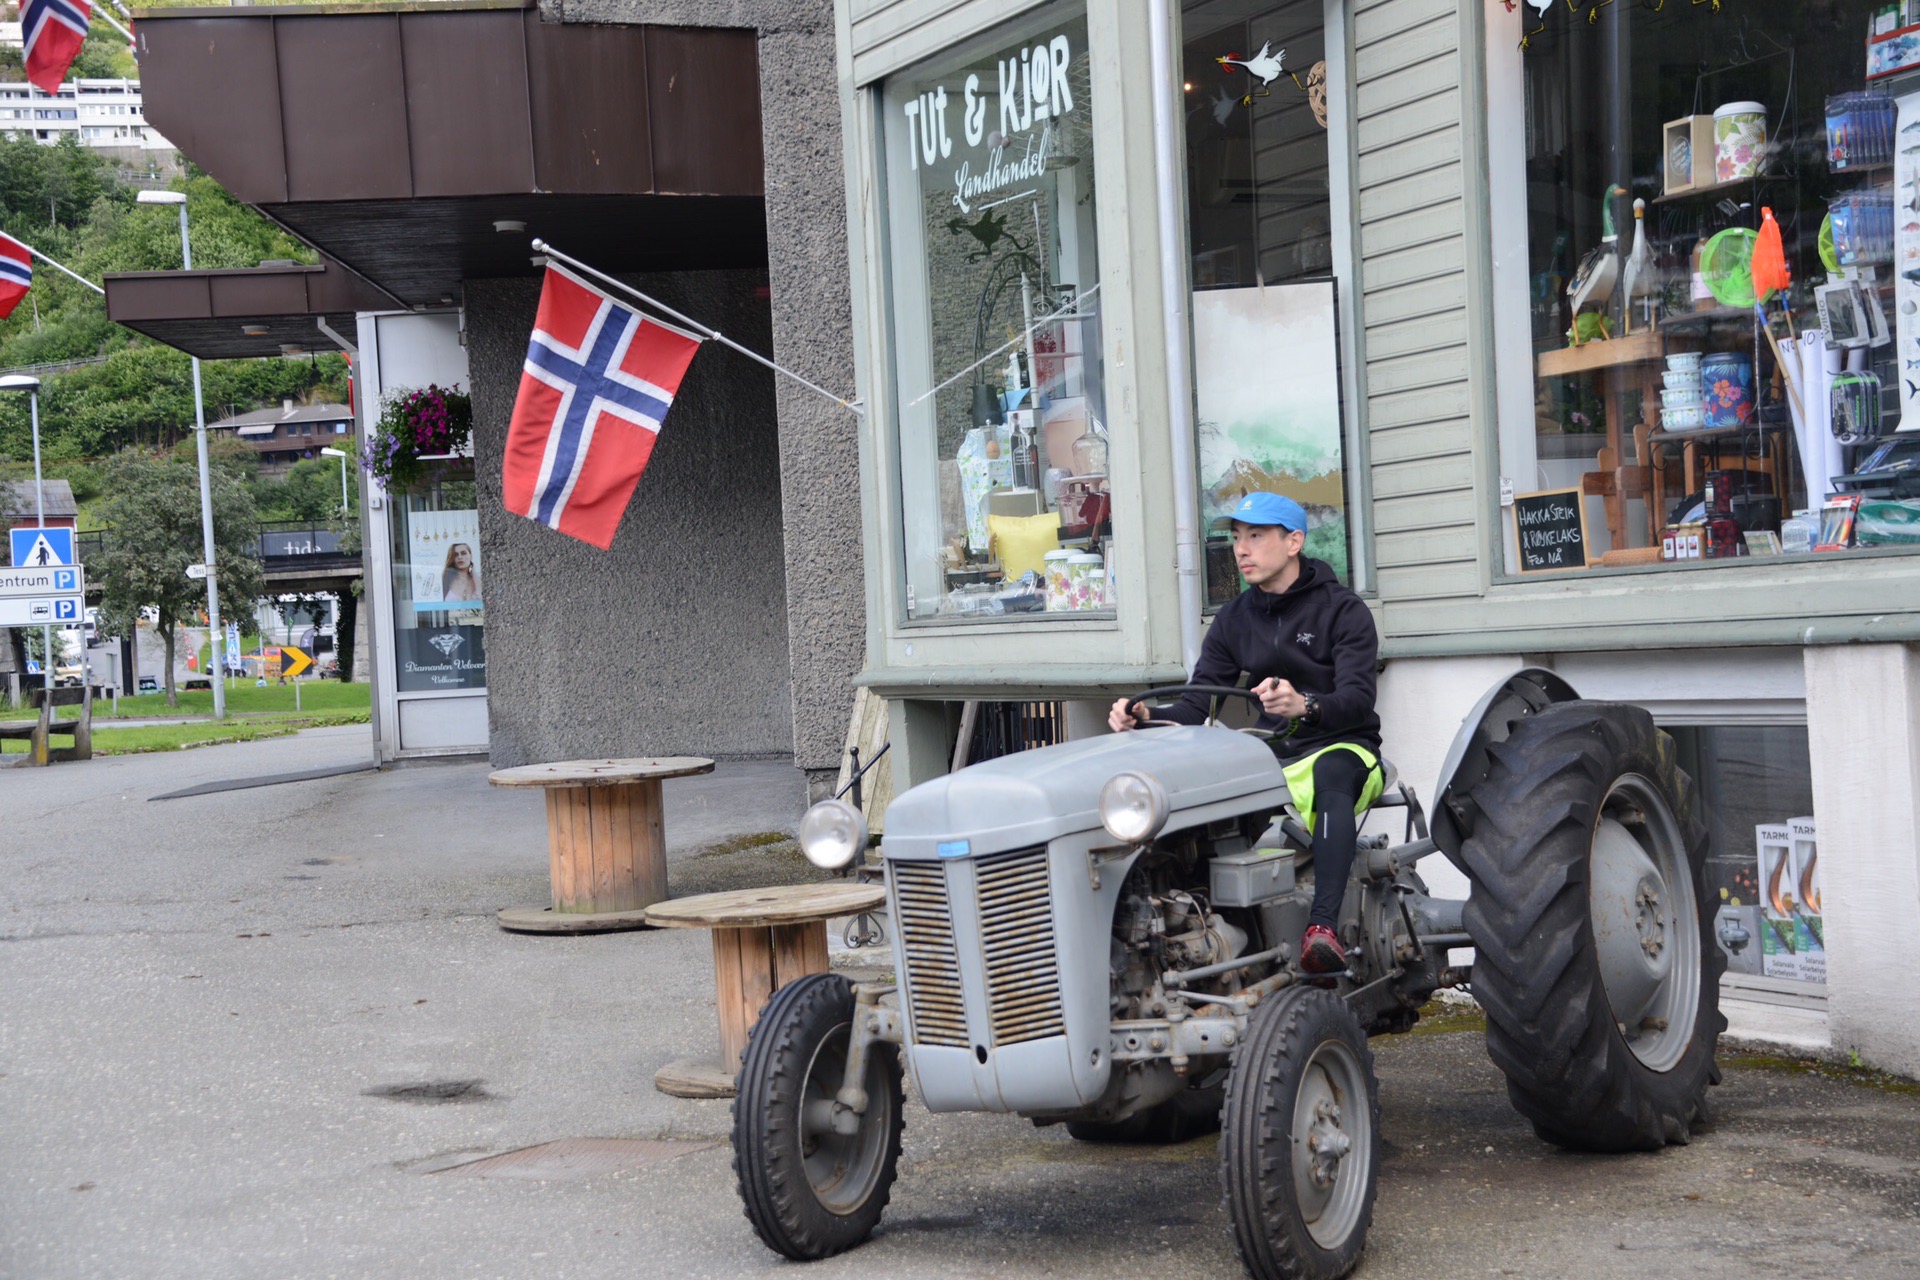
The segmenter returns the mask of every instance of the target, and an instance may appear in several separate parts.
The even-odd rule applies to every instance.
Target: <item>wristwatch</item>
[[[1307,724],[1316,725],[1320,722],[1321,714],[1321,704],[1316,694],[1308,693],[1303,696],[1305,706],[1301,718]]]

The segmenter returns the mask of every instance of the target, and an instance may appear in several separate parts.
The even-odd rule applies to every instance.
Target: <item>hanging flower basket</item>
[[[398,391],[385,398],[381,414],[361,452],[362,467],[389,493],[405,492],[425,473],[424,459],[460,454],[468,447],[472,426],[471,396],[456,389],[430,384],[427,388]]]

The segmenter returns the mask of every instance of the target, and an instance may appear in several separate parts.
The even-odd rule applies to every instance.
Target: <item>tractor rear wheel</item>
[[[1550,706],[1516,723],[1507,741],[1489,748],[1490,770],[1472,793],[1478,816],[1460,854],[1473,886],[1463,919],[1476,947],[1472,989],[1488,1018],[1487,1051],[1507,1078],[1510,1098],[1543,1139],[1565,1147],[1596,1151],[1650,1150],[1685,1141],[1707,1115],[1706,1089],[1719,1081],[1714,1045],[1726,1024],[1717,1004],[1724,958],[1712,939],[1713,904],[1704,888],[1707,834],[1693,814],[1693,784],[1676,763],[1674,744],[1640,707],[1570,701]]]
[[[1232,1063],[1222,1115],[1221,1171],[1239,1255],[1253,1280],[1337,1280],[1352,1271],[1362,1253],[1374,1203],[1380,1150],[1378,1092],[1366,1036],[1346,1003],[1331,990],[1293,985],[1270,996],[1256,1008]]]

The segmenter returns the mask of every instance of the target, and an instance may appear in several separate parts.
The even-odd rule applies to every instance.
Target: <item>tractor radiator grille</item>
[[[980,860],[977,866],[977,891],[994,1044],[1000,1046],[1065,1034],[1050,897],[1048,858],[1044,848]]]
[[[900,936],[906,966],[905,981],[914,1038],[917,1043],[968,1048],[968,1035],[947,890],[945,863],[901,860],[888,862],[888,880],[893,899],[893,917]]]

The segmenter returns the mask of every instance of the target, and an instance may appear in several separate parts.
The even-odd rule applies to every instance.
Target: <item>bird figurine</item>
[[[1620,258],[1612,209],[1613,197],[1626,194],[1625,189],[1614,183],[1606,191],[1602,202],[1603,232],[1601,243],[1582,260],[1567,288],[1573,325],[1571,345],[1580,346],[1592,329],[1581,325],[1580,316],[1584,307],[1595,306],[1603,313],[1596,326],[1602,334],[1606,332],[1605,309],[1613,294],[1620,273]]]
[[[1251,106],[1254,98],[1270,96],[1270,86],[1284,71],[1283,62],[1286,50],[1271,51],[1271,41],[1263,42],[1259,52],[1250,59],[1242,59],[1230,54],[1217,57],[1216,62],[1223,67],[1239,66],[1260,82],[1260,88],[1257,92],[1250,90],[1241,100],[1242,105]]]
[[[1524,32],[1520,46],[1522,51],[1527,50],[1530,46],[1531,37],[1546,31],[1546,18],[1553,5],[1555,0],[1526,0],[1527,4],[1537,12],[1540,24],[1533,32]]]
[[[1624,261],[1621,273],[1621,282],[1625,299],[1625,332],[1631,334],[1631,315],[1634,301],[1645,299],[1650,300],[1656,292],[1656,274],[1651,249],[1644,232],[1645,200],[1637,197],[1633,203],[1635,222],[1635,232],[1633,244]],[[1651,324],[1651,301],[1647,301],[1647,322]]]

